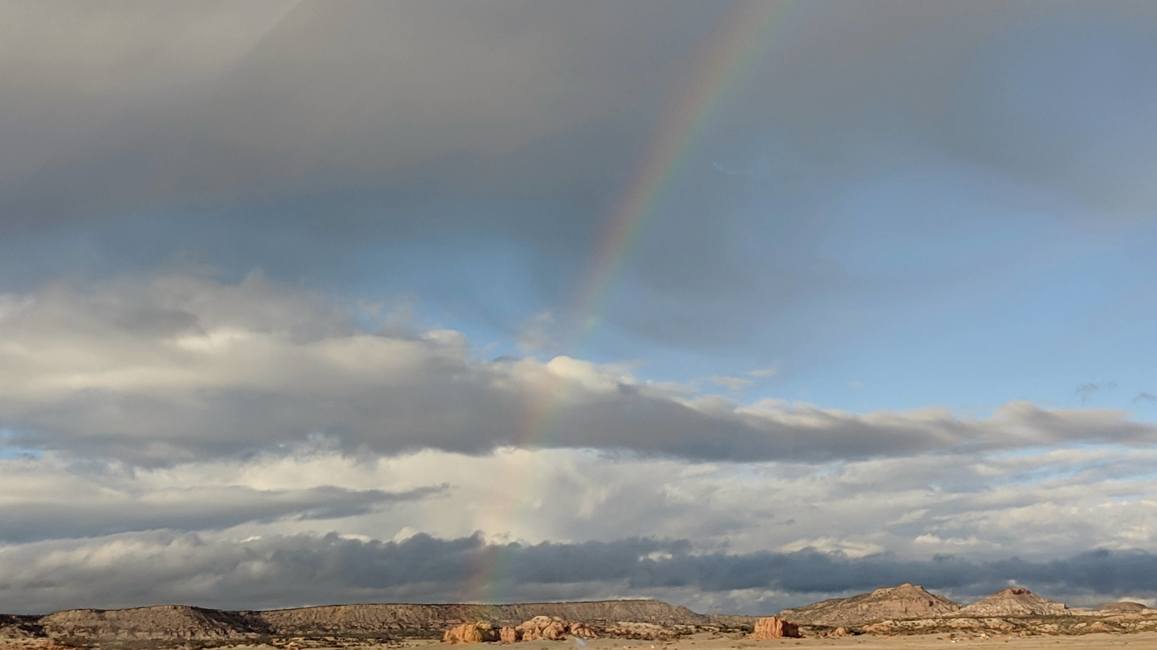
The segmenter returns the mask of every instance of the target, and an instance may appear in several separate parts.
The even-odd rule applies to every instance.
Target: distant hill
[[[1065,604],[1044,598],[1023,587],[1010,587],[999,591],[959,610],[957,616],[968,617],[1040,616],[1068,615],[1073,613]]]
[[[1145,604],[1129,601],[1119,601],[1117,602],[1105,603],[1097,607],[1096,610],[1111,612],[1120,612],[1124,613],[1131,612],[1143,612],[1149,609]]]
[[[56,612],[40,618],[38,622],[49,636],[60,638],[107,639],[224,640],[239,639],[266,631],[262,622],[246,614],[180,605],[164,605],[116,610],[79,609]]]
[[[803,607],[780,611],[779,616],[796,623],[807,625],[838,626],[856,626],[877,621],[901,619],[930,618],[953,614],[960,609],[960,605],[944,597],[929,592],[921,586],[905,583],[897,586],[877,589],[871,592],[844,598],[829,599]]]

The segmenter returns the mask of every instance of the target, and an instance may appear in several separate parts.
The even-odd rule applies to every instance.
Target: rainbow
[[[693,69],[684,88],[659,119],[645,156],[606,218],[599,241],[569,312],[571,322],[578,323],[571,349],[594,330],[631,247],[654,216],[667,188],[680,176],[701,133],[710,122],[711,115],[726,100],[735,84],[743,79],[770,42],[770,32],[788,5],[788,0],[740,0],[723,17],[694,59]],[[539,398],[529,398],[512,444],[519,449],[534,447],[549,435],[558,404],[554,375],[546,370],[544,383],[535,387]],[[499,553],[488,551],[480,556],[463,595],[474,602],[498,602],[502,600],[497,578],[508,573]],[[517,465],[523,461],[517,453],[507,460],[515,466],[507,468],[507,485],[513,494],[502,510],[490,514],[497,521],[511,521],[520,496],[533,492],[526,483],[532,473]]]
[[[769,32],[788,3],[782,0],[750,0],[736,5],[728,12],[696,58],[696,66],[683,93],[661,117],[646,156],[607,218],[594,255],[571,312],[577,319],[584,335],[598,325],[598,316],[605,308],[605,302],[628,254],[664,196],[666,188],[680,176],[702,131],[710,122],[710,117],[729,95],[731,90],[746,74],[770,41]]]

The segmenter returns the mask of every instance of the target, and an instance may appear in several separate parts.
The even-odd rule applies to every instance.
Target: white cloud
[[[477,358],[462,333],[447,330],[407,333],[374,333],[359,325],[360,309],[251,276],[233,285],[194,275],[167,275],[144,281],[120,281],[87,286],[56,285],[7,299],[13,305],[0,325],[0,425],[12,432],[14,444],[120,458],[156,464],[323,441],[346,450],[396,454],[424,447],[481,454],[503,446],[590,448],[711,461],[826,460],[1011,449],[1078,441],[1147,444],[1157,439],[1157,426],[1129,420],[1125,413],[1101,410],[1054,410],[1023,402],[1008,403],[988,419],[968,419],[938,408],[860,414],[767,399],[748,404],[635,377],[630,365],[597,363],[570,357],[488,361]]]
[[[37,558],[19,571],[30,585],[62,567],[103,580],[121,602],[202,597],[225,579],[209,570],[198,588],[173,586],[143,594],[108,576],[128,554],[157,557],[152,576],[187,576],[185,563],[207,539],[241,574],[271,580],[285,570],[262,554],[286,543],[301,550],[308,565],[335,541],[376,549],[377,540],[480,539],[499,544],[617,544],[626,539],[694,540],[695,554],[809,553],[866,562],[894,556],[921,562],[946,553],[977,562],[996,562],[1030,546],[1038,558],[1054,558],[1094,549],[1151,549],[1157,506],[1151,496],[1152,428],[1110,411],[1052,410],[1025,403],[1008,404],[989,419],[965,419],[939,408],[860,414],[771,399],[748,404],[636,377],[630,364],[602,364],[576,358],[481,360],[458,331],[372,333],[361,327],[356,306],[342,305],[253,276],[233,285],[194,275],[78,287],[56,286],[7,298],[0,330],[0,426],[32,455],[0,460],[0,519],[18,522],[1,542],[11,563]],[[690,602],[773,602],[779,587],[714,582],[704,601],[670,586]],[[316,598],[453,596],[452,589],[410,586],[391,592],[358,590],[337,579]],[[621,593],[622,584],[611,578],[582,585],[532,587],[522,595],[584,597]],[[685,560],[666,543],[630,551],[683,575]],[[276,604],[274,595],[245,592]]]

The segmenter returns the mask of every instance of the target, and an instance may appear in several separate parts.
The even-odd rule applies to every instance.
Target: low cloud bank
[[[1082,600],[1152,596],[1157,582],[1157,555],[1144,551],[1097,550],[1044,562],[1014,558],[980,561],[947,556],[915,561],[886,554],[855,558],[808,549],[790,553],[698,553],[689,541],[639,538],[587,543],[492,544],[479,535],[445,540],[421,534],[399,541],[353,539],[335,534],[258,537],[240,541],[192,533],[153,532],[0,547],[0,570],[6,578],[0,589],[0,611],[40,611],[79,606],[124,606],[163,602],[182,602],[230,608],[275,607],[333,602],[501,600],[654,596],[705,608],[712,602],[726,601],[737,611],[758,612],[808,602],[822,597],[911,581],[962,599],[979,596],[1015,581],[1052,596]]]

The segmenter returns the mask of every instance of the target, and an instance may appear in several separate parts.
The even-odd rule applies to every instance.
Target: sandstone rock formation
[[[541,616],[536,616],[516,626],[516,630],[520,633],[522,640],[526,641],[545,640],[560,640],[566,637],[568,630],[567,623],[559,617]]]
[[[558,617],[540,615],[532,618],[516,626],[515,631],[518,637],[523,641],[546,640],[560,640],[572,636],[582,638],[595,638],[598,634],[588,625],[581,622],[570,622]]]
[[[905,583],[894,587],[876,589],[871,592],[845,598],[830,599],[800,608],[783,610],[778,615],[801,625],[846,626],[857,626],[872,622],[895,619],[929,618],[953,614],[961,608],[957,603],[927,591],[919,585]]]
[[[760,618],[755,621],[753,633],[749,637],[755,640],[767,640],[783,638],[798,638],[802,636],[797,625],[777,617],[765,617]]]
[[[1010,587],[999,591],[981,600],[960,609],[956,615],[965,617],[1044,616],[1069,615],[1073,613],[1065,604],[1044,598],[1023,587]]]
[[[443,643],[470,643],[491,642],[499,640],[499,630],[491,623],[484,620],[472,623],[466,623],[448,628],[444,633],[442,639]]]

